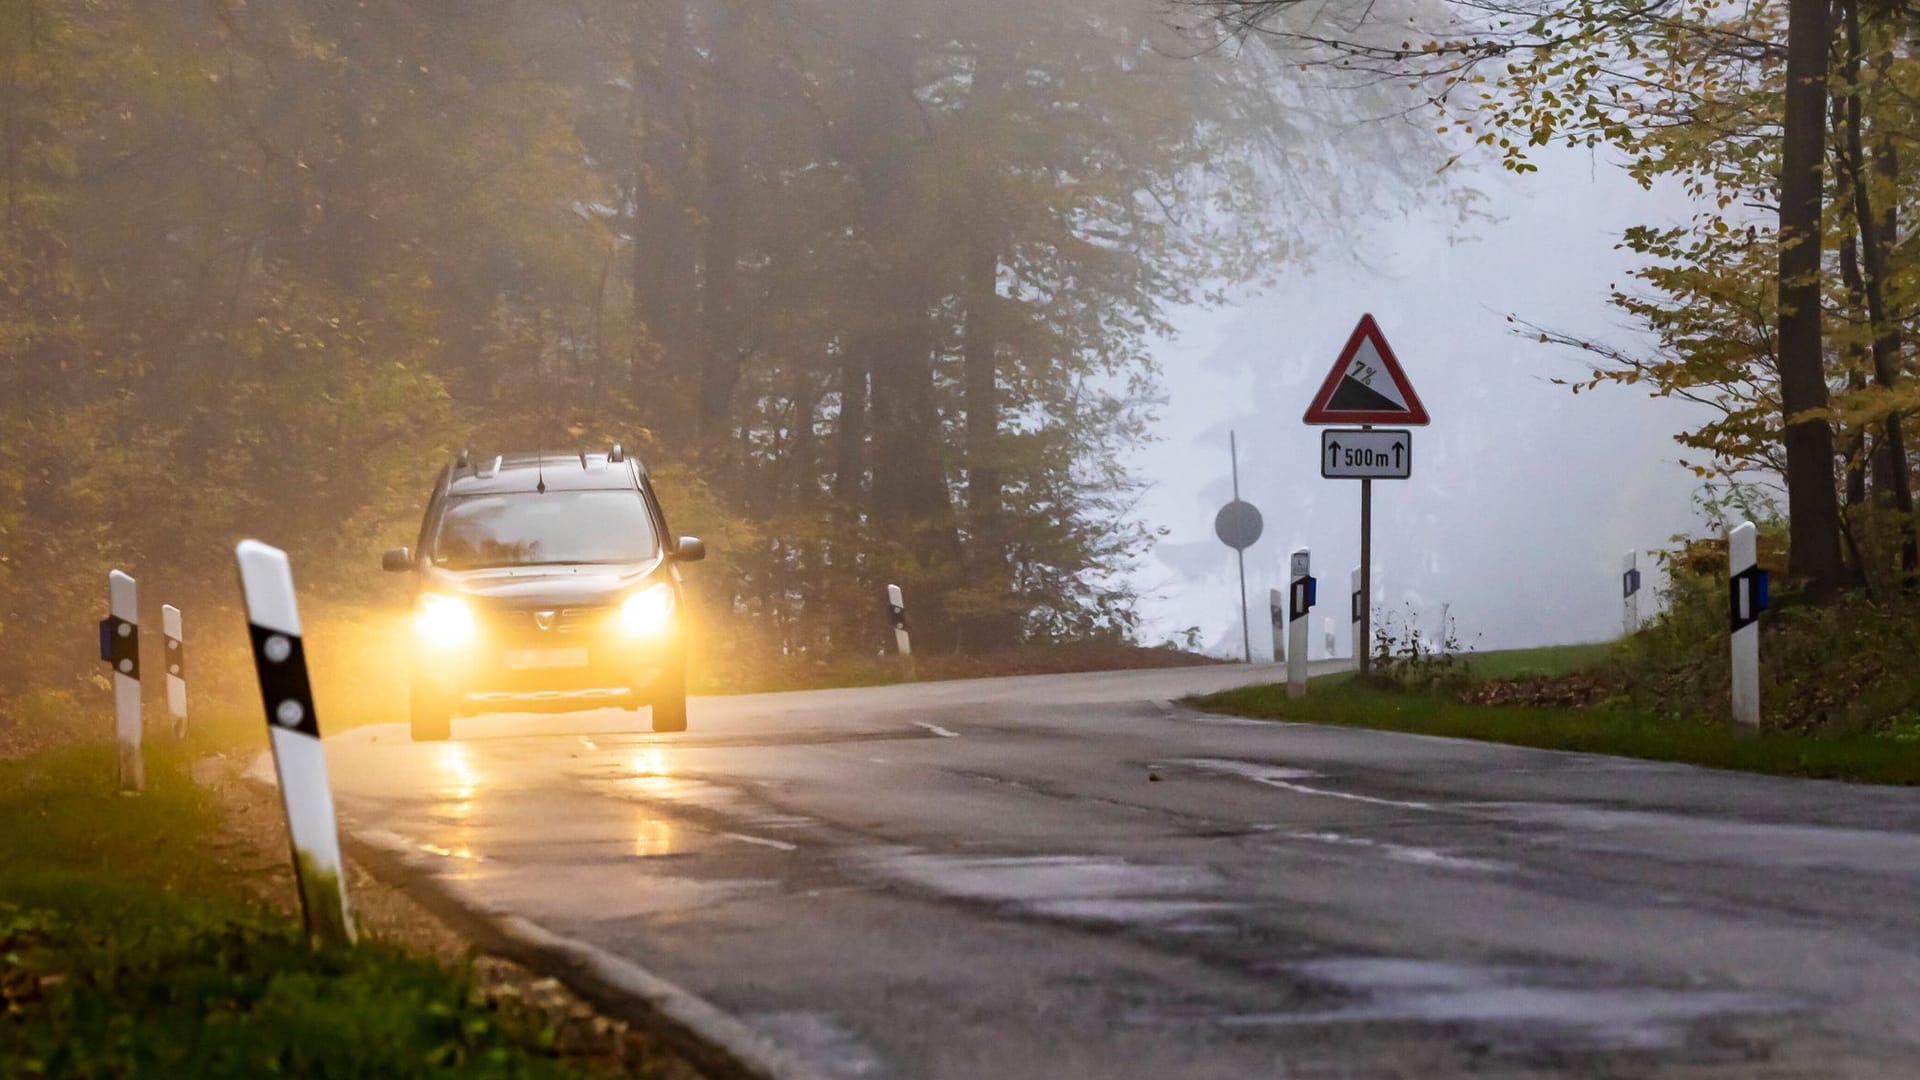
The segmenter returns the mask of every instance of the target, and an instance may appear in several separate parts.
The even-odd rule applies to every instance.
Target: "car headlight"
[[[462,644],[473,638],[475,631],[475,621],[470,605],[459,597],[437,594],[422,594],[415,615],[415,626],[418,636],[429,645],[448,647]]]
[[[620,621],[623,631],[636,636],[656,636],[670,628],[676,599],[672,587],[665,583],[658,583],[629,596],[620,606]]]

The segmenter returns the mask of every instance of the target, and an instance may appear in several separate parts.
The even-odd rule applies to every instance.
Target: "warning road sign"
[[[1430,419],[1371,314],[1364,314],[1303,417],[1306,424],[1369,424],[1382,423],[1425,425]]]

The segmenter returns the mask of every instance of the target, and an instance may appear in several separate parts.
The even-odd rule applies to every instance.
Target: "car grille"
[[[532,635],[557,634],[570,634],[589,631],[612,615],[613,609],[607,606],[590,606],[553,609],[522,610],[503,613],[503,620],[516,631]],[[540,615],[551,611],[551,625],[542,626]]]

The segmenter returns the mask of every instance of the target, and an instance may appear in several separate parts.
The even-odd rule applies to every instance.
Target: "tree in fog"
[[[1681,439],[1707,456],[1694,464],[1704,476],[1753,468],[1778,470],[1788,496],[1792,572],[1816,598],[1861,579],[1915,571],[1911,468],[1902,419],[1913,407],[1906,325],[1915,318],[1914,287],[1899,222],[1914,185],[1904,183],[1901,147],[1916,131],[1910,15],[1900,6],[1853,0],[1795,0],[1753,5],[1583,2],[1569,5],[1468,0],[1435,8],[1368,12],[1364,21],[1309,21],[1291,0],[1191,0],[1190,5],[1242,32],[1332,51],[1343,69],[1411,84],[1426,96],[1443,129],[1463,130],[1523,172],[1530,148],[1555,142],[1617,149],[1636,178],[1676,180],[1697,198],[1701,211],[1682,228],[1634,228],[1623,242],[1651,259],[1637,290],[1617,290],[1614,300],[1657,334],[1657,353],[1609,349],[1551,332],[1542,335],[1604,354],[1592,381],[1634,382],[1708,403],[1719,415]]]
[[[1329,159],[1328,133],[1348,125],[1279,62],[1227,56],[1211,27],[1180,29],[1137,0],[1053,3],[670,0],[466,5],[0,0],[0,124],[7,203],[0,253],[0,488],[0,651],[12,670],[72,670],[85,648],[50,622],[85,606],[108,562],[142,566],[178,589],[226,585],[225,546],[239,533],[271,534],[294,550],[323,594],[345,600],[379,595],[368,552],[409,539],[431,473],[457,446],[574,448],[624,440],[655,467],[678,527],[715,541],[701,590],[720,663],[873,648],[883,583],[908,585],[926,647],[983,650],[1028,641],[1129,634],[1134,616],[1120,574],[1153,535],[1129,510],[1138,490],[1121,459],[1148,432],[1157,374],[1151,353],[1173,310],[1278,272],[1296,252],[1299,220],[1432,172],[1431,143],[1403,125],[1383,130],[1384,168]],[[1394,94],[1380,89],[1355,111],[1391,114]]]

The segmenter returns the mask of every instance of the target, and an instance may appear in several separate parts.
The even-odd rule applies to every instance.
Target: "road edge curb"
[[[340,839],[348,854],[384,883],[399,889],[485,950],[557,979],[607,1014],[654,1031],[679,1054],[714,1080],[831,1080],[827,1075],[765,1037],[724,1009],[631,961],[585,942],[550,931],[528,919],[485,905],[457,884],[437,875],[435,862],[396,833],[377,829],[345,828]],[[241,778],[263,787],[274,788],[272,780],[248,769]]]
[[[350,829],[346,835],[348,850],[369,869],[472,937],[481,947],[556,978],[609,1014],[655,1030],[702,1071],[719,1078],[762,1080],[827,1080],[826,1076],[716,1005],[632,961],[575,938],[555,933],[524,917],[490,907],[434,872],[434,862],[395,833],[374,829]]]

